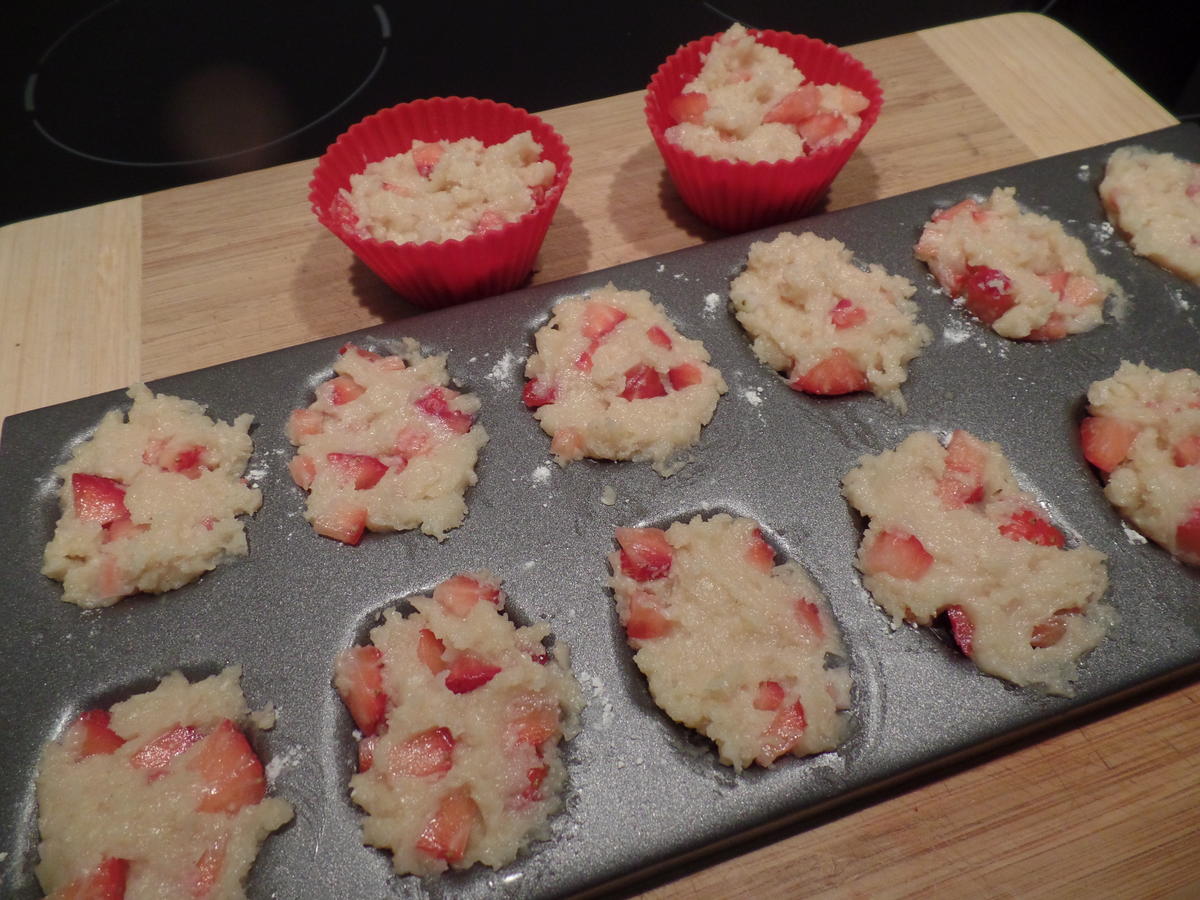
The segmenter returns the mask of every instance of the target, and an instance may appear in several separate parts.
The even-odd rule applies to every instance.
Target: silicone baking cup
[[[794,160],[748,163],[701,156],[670,142],[664,132],[675,123],[666,107],[700,72],[704,57],[721,34],[708,36],[683,46],[660,66],[649,83],[645,105],[646,121],[682,200],[699,218],[722,230],[734,232],[770,225],[807,214],[819,203],[829,186],[880,115],[884,97],[876,77],[857,59],[832,45],[807,36],[769,30],[749,30],[756,40],[789,56],[811,84],[839,83],[866,95],[870,105],[862,112],[860,128],[848,139]]]
[[[428,310],[513,290],[522,284],[530,273],[572,170],[568,146],[546,122],[522,109],[485,99],[450,97],[411,101],[377,112],[346,130],[319,160],[310,183],[309,201],[316,217],[399,295]],[[542,158],[555,163],[556,177],[532,210],[513,223],[459,240],[400,244],[376,240],[359,232],[356,218],[342,192],[349,187],[351,175],[361,173],[368,164],[409,150],[415,139],[427,142],[475,137],[487,145],[498,143],[527,130],[542,148]]]

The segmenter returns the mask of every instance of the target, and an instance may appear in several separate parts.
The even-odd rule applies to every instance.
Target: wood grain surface
[[[1200,685],[1192,681],[1168,686],[1039,740],[1024,742],[860,802],[804,829],[653,888],[644,896],[661,900],[680,897],[1200,897]],[[0,233],[0,416],[361,328],[418,311],[392,294],[314,219],[306,199],[311,160],[6,226]],[[1173,118],[1086,44],[1047,17],[1011,13],[847,47],[878,76],[886,97],[883,116],[831,188],[827,208],[836,209],[1176,124]],[[574,174],[541,254],[534,282],[553,280],[688,246],[719,236],[681,207],[644,124],[640,92],[543,112],[573,150]]]

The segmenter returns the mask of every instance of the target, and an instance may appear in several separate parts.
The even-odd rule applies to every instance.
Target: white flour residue
[[[615,489],[610,485],[606,485],[601,492],[600,499],[601,504],[608,506],[614,506],[617,500],[617,495]]]
[[[604,681],[584,671],[580,671],[575,674],[581,686],[589,698],[587,704],[589,708],[598,707],[600,711],[600,728],[607,728],[612,724],[614,717],[614,710],[612,701],[606,695]]]
[[[721,298],[716,292],[707,294],[704,298],[705,310],[705,314],[710,317],[715,315],[721,304]]]
[[[1078,168],[1076,176],[1078,180],[1086,182],[1090,180],[1090,165],[1086,163],[1082,163]]]
[[[746,388],[742,393],[742,397],[746,402],[755,407],[760,406],[763,402],[762,387]]]
[[[685,273],[679,272],[680,273],[675,273],[672,277],[676,280],[688,281]]]
[[[257,467],[246,470],[245,477],[250,481],[256,483],[264,479],[268,475],[268,470],[264,467]]]
[[[1122,521],[1122,528],[1125,534],[1127,542],[1134,545],[1143,545],[1148,543],[1148,539],[1143,535],[1132,528],[1126,523]]]
[[[665,265],[661,262],[656,264],[656,272],[662,274],[665,270]]]
[[[511,383],[514,367],[519,361],[515,355],[506,350],[502,357],[498,359],[486,377],[490,382],[500,385]]]
[[[1176,307],[1182,311],[1187,311],[1192,307],[1186,298],[1185,291],[1181,288],[1170,291],[1170,296]]]
[[[945,326],[942,333],[942,341],[949,344],[960,344],[971,338],[973,329],[967,324],[960,322],[953,322]]]
[[[548,464],[541,464],[531,472],[531,480],[536,484],[545,484],[549,482],[551,475],[551,470]]]
[[[274,756],[265,767],[265,773],[269,784],[274,785],[277,778],[285,769],[294,768],[299,765],[303,750],[298,746],[293,746]]]

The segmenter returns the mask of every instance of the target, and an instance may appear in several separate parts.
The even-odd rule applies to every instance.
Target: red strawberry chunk
[[[802,739],[806,728],[805,712],[801,702],[798,700],[794,703],[780,708],[768,729],[764,732],[762,745],[756,761],[759,765],[767,765],[797,746]]]
[[[792,380],[790,387],[815,395],[832,396],[866,390],[869,388],[869,382],[863,370],[843,348],[834,348],[827,357],[813,366],[806,372]]]
[[[481,822],[481,813],[467,786],[461,786],[444,795],[439,802],[438,808],[425,826],[416,844],[417,849],[430,856],[452,864],[463,858],[473,829]]]
[[[847,329],[864,323],[867,319],[867,314],[865,310],[846,298],[839,298],[831,311],[831,320],[836,329]]]
[[[546,384],[535,378],[526,382],[523,391],[523,402],[529,408],[535,408],[554,403],[556,399],[556,390],[554,384]]]
[[[71,476],[74,512],[78,519],[104,525],[120,519],[130,518],[130,514],[124,503],[125,488],[122,483],[114,479],[96,475],[81,473],[75,473]]]
[[[967,308],[986,324],[991,325],[1015,305],[1015,299],[1011,296],[1012,284],[1004,273],[986,266],[967,265],[963,289]]]
[[[668,334],[659,326],[656,325],[649,328],[646,333],[650,342],[664,349],[670,350],[672,347],[672,342]]]
[[[948,620],[953,638],[965,656],[971,657],[973,650],[973,638],[974,626],[966,612],[961,606],[955,605],[946,608],[945,613]]]
[[[202,732],[194,726],[177,725],[138,749],[129,760],[133,767],[146,770],[152,780],[165,775],[173,760],[204,738]]]
[[[544,799],[540,789],[549,771],[548,766],[538,766],[529,768],[526,774],[528,785],[518,794],[518,799],[527,804],[539,802]]]
[[[708,98],[705,94],[698,92],[687,92],[679,95],[671,99],[667,105],[667,111],[670,117],[677,123],[703,124],[703,117],[709,106]]]
[[[1200,505],[1191,511],[1190,516],[1179,525],[1176,530],[1176,543],[1181,551],[1200,561]]]
[[[199,773],[204,783],[197,809],[201,812],[233,814],[247,806],[259,803],[266,794],[266,780],[262,764],[244,735],[230,719],[224,719],[216,730],[201,742],[188,766]]]
[[[954,432],[947,447],[944,472],[936,484],[936,492],[944,509],[956,509],[982,501],[984,497],[984,472],[987,456],[986,447],[970,433],[960,429]]]
[[[818,147],[828,142],[842,131],[846,125],[846,120],[841,114],[834,112],[820,112],[796,125],[796,130],[808,145]]]
[[[778,710],[784,700],[785,692],[783,687],[779,682],[771,681],[763,681],[759,683],[753,704],[753,708],[764,711],[771,711]]]
[[[320,385],[317,393],[324,395],[332,405],[344,405],[351,402],[364,394],[366,389],[349,375],[339,375]]]
[[[1110,473],[1125,460],[1132,445],[1140,430],[1137,426],[1106,416],[1085,417],[1080,426],[1080,439],[1085,458],[1097,468],[1106,473]]]
[[[823,640],[824,628],[819,610],[816,605],[802,597],[795,602],[795,611],[798,619],[817,640]]]
[[[432,674],[436,674],[444,670],[448,667],[444,660],[445,645],[430,629],[420,629],[416,650],[418,658]]]
[[[491,230],[503,228],[508,222],[503,215],[496,211],[492,210],[485,210],[481,215],[479,220],[474,229],[474,234],[483,234]]]
[[[204,462],[208,448],[201,445],[190,445],[179,450],[170,461],[168,465],[162,467],[164,470],[182,474],[192,480],[199,478],[203,470],[209,470],[212,468]]]
[[[125,895],[129,864],[128,860],[104,857],[94,870],[75,879],[68,884],[48,896],[46,900],[122,900]]]
[[[431,436],[426,429],[418,425],[405,425],[397,434],[392,447],[392,453],[406,460],[410,460],[430,449],[432,442]]]
[[[649,366],[639,363],[625,372],[625,387],[619,396],[628,401],[644,399],[650,399],[665,396],[667,392],[657,371]]]
[[[316,469],[315,462],[311,457],[298,454],[290,459],[288,465],[289,472],[296,485],[305,490],[309,490],[316,476]]]
[[[690,363],[683,363],[670,369],[668,373],[668,378],[674,391],[679,391],[702,382],[703,376],[701,369],[697,365]]]
[[[365,359],[372,362],[380,360],[383,357],[379,354],[351,343],[347,342],[340,347],[338,351],[339,355],[344,355],[347,353],[352,352]]]
[[[535,695],[527,695],[514,702],[510,721],[507,731],[508,740],[513,744],[528,744],[538,748],[544,743],[559,736],[560,732],[559,713],[557,706],[551,700]]]
[[[628,600],[628,615],[625,624],[628,639],[645,640],[663,637],[671,631],[674,623],[660,608],[654,595],[646,591],[636,591]]]
[[[221,872],[224,867],[227,849],[227,835],[222,834],[205,850],[197,861],[192,877],[191,892],[192,898],[202,898],[208,896],[219,880]]]
[[[357,748],[358,765],[357,772],[365,772],[370,770],[374,763],[375,748],[379,739],[380,735],[369,735],[359,739]]]
[[[949,208],[935,212],[932,217],[934,222],[939,222],[947,219],[951,219],[960,214],[969,213],[974,216],[978,213],[982,214],[982,211],[975,200],[968,198]]]
[[[1069,334],[1066,320],[1059,312],[1053,312],[1042,326],[1034,329],[1026,336],[1029,341],[1049,341],[1060,340]]]
[[[391,774],[417,777],[442,776],[453,767],[453,752],[456,742],[450,730],[444,727],[435,727],[414,735],[394,745],[388,754],[388,770]]]
[[[769,572],[775,567],[775,550],[763,537],[760,530],[755,529],[751,536],[750,541],[745,552],[745,559],[752,567],[764,572]]]
[[[110,715],[107,710],[100,709],[84,710],[70,728],[70,732],[77,735],[76,761],[95,755],[110,755],[126,742],[109,727]]]
[[[339,483],[344,486],[352,484],[355,490],[362,490],[374,487],[388,471],[388,466],[375,457],[361,454],[335,453],[327,453],[326,459]]]
[[[446,687],[455,694],[469,693],[487,684],[500,672],[501,668],[485,661],[468,650],[459,654],[451,664],[446,677]]]
[[[374,734],[382,723],[386,713],[388,698],[383,686],[383,664],[381,651],[373,645],[351,647],[339,654],[335,667],[334,685],[341,696],[359,730],[366,735]]]
[[[286,436],[293,445],[301,445],[303,437],[322,433],[324,429],[324,423],[325,415],[317,410],[305,408],[293,410],[286,426]]]
[[[1176,466],[1183,467],[1200,464],[1200,435],[1192,434],[1175,443],[1172,448],[1173,461]]]
[[[673,559],[673,550],[663,530],[655,528],[639,528],[617,527],[616,538],[621,548],[620,555],[620,568],[623,573],[638,582],[652,581],[666,576],[670,571]]]
[[[425,178],[429,178],[434,168],[443,154],[445,148],[439,143],[421,143],[412,148],[412,157],[418,173]]]
[[[593,356],[600,344],[599,339],[594,339],[590,343],[587,349],[580,354],[575,361],[574,366],[579,370],[585,373],[591,372],[594,363]]]
[[[585,442],[583,434],[577,429],[565,427],[559,429],[555,434],[551,442],[550,449],[554,455],[567,459],[581,459],[584,454]]]
[[[1059,643],[1066,634],[1071,616],[1083,614],[1083,609],[1078,607],[1058,610],[1048,619],[1035,625],[1032,629],[1030,643],[1031,647],[1040,649],[1050,647]]]
[[[795,91],[785,96],[763,116],[763,124],[778,122],[796,126],[820,112],[820,92],[816,85],[802,85]]]
[[[459,434],[465,434],[469,432],[474,422],[474,416],[469,413],[452,409],[448,401],[458,396],[457,392],[439,387],[431,387],[415,401],[415,406],[423,412],[440,420],[452,431]]]
[[[500,591],[498,586],[491,582],[482,582],[472,576],[459,574],[441,583],[434,589],[433,599],[439,603],[447,613],[465,619],[479,601],[486,601],[498,606],[500,599]]]
[[[885,574],[905,580],[921,580],[935,560],[916,536],[902,532],[885,530],[877,533],[871,543],[863,548],[863,569],[868,574]]]
[[[360,541],[365,529],[367,511],[364,507],[350,506],[339,506],[314,518],[313,527],[317,534],[335,539],[350,545],[356,545]]]
[[[1065,537],[1056,527],[1032,510],[1020,510],[1012,515],[1009,520],[999,526],[999,532],[1014,541],[1025,541],[1043,546],[1062,548],[1065,543]]]
[[[622,310],[592,300],[585,307],[582,334],[590,339],[597,340],[606,336],[610,333],[623,321],[627,318],[627,314]]]

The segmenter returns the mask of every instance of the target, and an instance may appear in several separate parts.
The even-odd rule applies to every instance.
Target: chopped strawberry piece
[[[831,320],[836,329],[850,328],[863,324],[867,319],[867,314],[865,310],[846,298],[840,298],[831,310]]]
[[[357,752],[358,772],[365,772],[370,770],[374,763],[374,758],[375,748],[380,736],[378,735],[363,736],[358,742]]]
[[[951,219],[960,214],[965,213],[970,213],[974,215],[982,212],[978,204],[975,200],[968,198],[949,208],[935,212],[932,217],[933,222],[939,222],[947,219]]]
[[[259,803],[266,794],[266,781],[263,766],[244,735],[230,719],[224,719],[216,730],[201,742],[188,766],[200,774],[203,785],[197,808],[200,812],[233,814],[247,806]]]
[[[785,697],[784,687],[779,682],[771,681],[763,681],[759,683],[753,704],[753,708],[764,711],[773,711],[779,709]]]
[[[467,786],[461,786],[444,795],[440,800],[437,810],[425,826],[416,844],[417,849],[426,854],[449,863],[457,862],[463,858],[473,829],[481,820],[481,813]]]
[[[1078,607],[1058,610],[1048,619],[1035,625],[1032,630],[1030,643],[1031,647],[1040,649],[1050,647],[1059,643],[1066,634],[1071,616],[1083,614],[1083,609]]]
[[[807,84],[785,96],[766,112],[763,118],[763,124],[777,122],[797,126],[820,111],[820,92],[816,85]]]
[[[101,541],[106,542],[128,538],[140,533],[148,531],[150,526],[146,524],[135,524],[129,517],[115,520],[101,527],[105,530]]]
[[[46,900],[122,900],[125,895],[129,864],[128,860],[104,857],[94,870],[75,879],[68,884],[48,896]]]
[[[485,210],[481,215],[479,220],[474,229],[474,234],[483,234],[491,230],[502,228],[509,223],[501,214],[493,210]]]
[[[1174,464],[1179,467],[1185,467],[1200,464],[1200,434],[1192,434],[1175,443],[1172,448],[1172,456]]]
[[[498,606],[500,598],[499,586],[491,582],[482,582],[472,576],[459,574],[441,583],[434,589],[433,597],[447,613],[465,619],[479,601],[486,601]]]
[[[921,580],[935,560],[916,536],[902,532],[884,531],[876,533],[871,543],[863,548],[863,567],[867,574],[885,574],[905,580]]]
[[[423,412],[440,420],[452,431],[459,434],[465,434],[469,432],[474,422],[474,416],[466,412],[454,410],[449,406],[449,400],[459,396],[457,392],[439,387],[431,387],[415,401],[415,406]]]
[[[501,668],[490,663],[467,651],[459,654],[451,664],[446,677],[446,687],[455,694],[469,693],[487,684],[500,672]]]
[[[575,361],[574,366],[582,372],[587,373],[591,372],[594,363],[593,359],[593,355],[600,344],[600,340],[592,340],[587,349],[580,354]]]
[[[786,753],[790,752],[802,740],[806,727],[805,713],[801,702],[798,700],[793,704],[781,707],[769,727],[764,733],[761,751],[756,757],[756,762],[760,765],[767,765]]]
[[[221,872],[224,867],[227,849],[227,835],[222,834],[205,850],[197,861],[191,884],[191,897],[196,898],[207,897],[218,882]]]
[[[358,729],[365,735],[374,734],[385,719],[388,698],[383,686],[383,664],[381,651],[373,645],[352,647],[340,653],[335,665],[334,685],[348,709]]]
[[[795,602],[795,611],[798,619],[814,636],[818,640],[823,639],[824,629],[819,609],[816,605],[802,597]]]
[[[1067,280],[1062,292],[1062,299],[1073,306],[1084,307],[1101,302],[1104,297],[1104,293],[1097,282],[1088,276],[1077,274],[1071,274]]]
[[[538,766],[529,768],[526,774],[528,785],[519,793],[518,798],[525,803],[536,803],[544,799],[540,789],[549,771],[548,766]]]
[[[286,426],[286,436],[293,445],[301,445],[303,437],[322,433],[324,429],[324,423],[325,415],[317,410],[305,408],[293,410]]]
[[[446,669],[447,665],[444,660],[445,645],[430,629],[420,629],[416,651],[419,659],[433,675]]]
[[[670,369],[668,373],[668,378],[673,390],[680,391],[702,382],[703,374],[699,366],[691,363],[683,363]]]
[[[1048,274],[1042,274],[1038,276],[1040,280],[1044,282],[1051,291],[1061,297],[1068,281],[1069,277],[1068,273],[1064,270],[1059,270]]]
[[[71,477],[74,513],[78,519],[104,525],[120,519],[129,518],[130,514],[124,503],[125,487],[117,480],[92,474],[74,473]]]
[[[315,517],[312,524],[317,534],[329,537],[350,545],[356,545],[360,541],[365,529],[367,511],[364,507],[350,506],[341,506]]]
[[[664,349],[670,350],[672,347],[672,342],[668,334],[659,326],[656,325],[649,328],[646,333],[650,342]]]
[[[841,114],[834,112],[820,112],[796,125],[796,130],[808,146],[819,147],[830,142],[846,128],[846,120]]]
[[[671,568],[673,557],[673,550],[663,530],[655,528],[639,528],[617,527],[616,538],[621,548],[620,555],[620,568],[623,573],[638,582],[652,581],[666,576]]]
[[[326,459],[339,483],[344,486],[352,484],[355,490],[362,490],[374,487],[388,471],[388,467],[376,457],[361,454],[343,453],[328,453]]]
[[[968,265],[963,289],[967,308],[986,324],[991,325],[1011,309],[1016,303],[1011,294],[1012,286],[1010,280],[1004,273],[986,266]]]
[[[418,777],[426,777],[432,775],[442,776],[453,767],[453,752],[456,742],[450,730],[444,727],[435,727],[414,735],[394,745],[388,754],[388,770],[391,774]]]
[[[565,427],[559,429],[552,439],[550,447],[552,453],[556,456],[569,460],[582,458],[584,454],[585,443],[583,434],[577,429]]]
[[[1190,516],[1179,525],[1176,530],[1176,542],[1180,550],[1200,561],[1200,505],[1192,510]]]
[[[538,748],[545,742],[557,737],[561,733],[558,708],[551,700],[534,695],[528,695],[519,699],[513,704],[511,717],[507,732],[508,739],[513,744],[529,744]]]
[[[523,391],[523,402],[529,408],[535,408],[554,403],[556,399],[556,387],[552,384],[546,384],[535,378],[526,382]]]
[[[705,94],[697,92],[687,92],[679,95],[671,99],[667,105],[667,111],[670,117],[677,123],[703,124],[703,117],[709,106],[708,98]]]
[[[838,85],[839,90],[836,103],[844,114],[851,115],[859,113],[870,105],[870,101],[861,93],[845,85]]]
[[[333,405],[346,405],[361,396],[367,390],[349,375],[339,375],[318,386],[317,393],[324,396]]]
[[[165,775],[173,760],[204,738],[203,732],[193,726],[177,725],[144,745],[129,758],[132,766],[146,771],[152,780]]]
[[[945,612],[954,640],[964,655],[971,657],[973,649],[973,636],[974,626],[966,612],[961,606],[955,605],[946,608]]]
[[[1065,537],[1056,527],[1032,510],[1020,510],[1012,515],[1009,520],[999,526],[999,532],[1014,541],[1025,541],[1043,546],[1062,548],[1065,543]]]
[[[379,354],[351,343],[347,342],[340,347],[338,351],[339,355],[344,355],[350,351],[365,359],[372,362],[380,360],[383,357]]]
[[[76,761],[95,755],[110,755],[126,742],[109,727],[110,715],[107,710],[93,709],[82,712],[71,727],[70,732],[79,735],[76,751]]]
[[[624,624],[629,639],[646,640],[662,637],[669,633],[675,623],[665,615],[657,604],[657,598],[649,592],[639,590],[632,594],[628,602],[628,615]]]
[[[425,178],[429,178],[434,168],[443,154],[445,148],[439,143],[416,143],[412,149],[412,157],[418,173]]]
[[[190,445],[179,450],[163,469],[167,471],[183,474],[190,479],[194,480],[200,477],[202,470],[208,470],[212,467],[205,464],[204,459],[208,449],[201,445]]]
[[[869,382],[864,371],[843,348],[834,348],[827,357],[813,366],[806,372],[792,380],[790,384],[791,388],[815,395],[832,396],[866,390],[869,388]]]
[[[423,427],[418,425],[407,425],[399,430],[392,447],[392,454],[402,457],[406,460],[410,460],[429,450],[432,444],[431,434]]]
[[[630,401],[655,398],[665,396],[667,392],[657,371],[649,366],[639,363],[625,372],[625,387],[619,396],[626,400]]]
[[[1103,472],[1110,473],[1125,460],[1132,445],[1140,430],[1137,426],[1106,416],[1094,416],[1083,419],[1080,426],[1080,438],[1084,456],[1090,463]]]
[[[407,364],[401,356],[395,355],[381,356],[376,362],[378,368],[384,371],[400,371],[407,368]]]
[[[1030,331],[1026,338],[1032,341],[1048,341],[1061,340],[1069,334],[1066,320],[1059,312],[1053,312],[1043,325]]]
[[[551,657],[549,653],[545,652],[540,652],[536,653],[531,653],[530,656],[531,660],[540,665],[545,665],[549,663]]]
[[[134,588],[126,579],[116,559],[111,554],[102,554],[97,582],[97,591],[102,598],[121,597],[133,592]]]
[[[591,300],[585,307],[582,334],[592,340],[597,340],[609,335],[628,316],[623,310]]]
[[[775,550],[763,537],[761,531],[756,528],[751,535],[749,543],[745,552],[745,559],[752,567],[765,572],[769,572],[775,567]]]
[[[956,509],[982,501],[984,496],[984,472],[987,456],[986,447],[970,433],[960,429],[953,432],[947,448],[944,473],[936,483],[936,492],[944,509]]]
[[[312,457],[298,454],[290,459],[288,465],[289,472],[296,485],[305,490],[309,490],[316,476],[316,469],[315,462]]]

